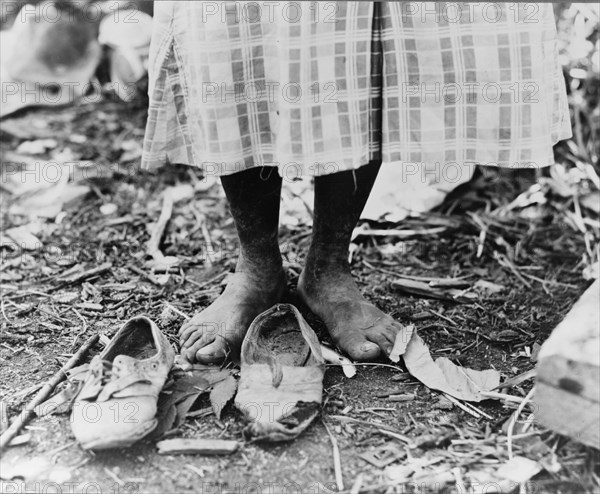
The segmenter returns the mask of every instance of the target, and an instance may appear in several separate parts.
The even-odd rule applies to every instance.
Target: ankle
[[[342,259],[334,259],[308,255],[306,263],[298,281],[298,286],[300,290],[307,293],[311,292],[316,293],[323,289],[327,290],[333,287],[345,285],[349,278],[351,279],[350,269],[346,258]]]
[[[242,273],[258,283],[272,283],[280,280],[285,277],[281,255],[268,255],[252,258],[241,255],[238,260],[235,271],[237,273]]]
[[[347,249],[320,249],[311,247],[306,258],[304,271],[315,277],[328,274],[349,272],[348,254]]]

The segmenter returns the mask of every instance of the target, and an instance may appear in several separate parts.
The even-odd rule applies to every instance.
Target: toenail
[[[367,351],[374,350],[372,349],[376,346],[372,343],[366,343],[361,346],[361,351],[365,352]]]

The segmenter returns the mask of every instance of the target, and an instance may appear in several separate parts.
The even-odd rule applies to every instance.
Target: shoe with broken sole
[[[240,380],[235,401],[236,407],[242,411],[250,422],[244,429],[244,437],[249,440],[282,441],[293,439],[303,432],[318,415],[322,400],[323,382],[325,367],[320,345],[316,335],[295,306],[288,304],[278,304],[256,317],[249,328],[242,344]]]
[[[131,319],[124,324],[101,353],[92,359],[80,390],[73,404],[71,416],[71,426],[73,434],[83,448],[96,450],[129,446],[149,434],[157,426],[157,401],[174,361],[175,353],[169,342],[153,321],[142,315]]]

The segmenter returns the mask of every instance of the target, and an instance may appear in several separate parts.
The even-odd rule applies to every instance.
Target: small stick
[[[509,423],[507,433],[507,443],[508,455],[509,459],[513,459],[513,451],[512,444],[514,427],[519,417],[527,403],[531,400],[533,396],[535,391],[535,387],[533,387],[519,405],[517,409],[512,416]]]
[[[213,256],[213,246],[208,229],[206,225],[205,217],[204,217],[201,224],[201,231],[204,239],[205,245],[206,259],[206,263],[207,267],[211,267],[215,264],[215,260]]]
[[[453,320],[447,317],[442,314],[430,309],[429,312],[447,321],[453,325],[454,326],[458,326],[458,323],[457,323]]]
[[[165,230],[166,226],[172,215],[173,205],[173,199],[170,194],[164,194],[162,209],[158,220],[147,243],[147,253],[154,258],[162,258],[162,253],[159,248],[160,242]]]
[[[332,445],[333,453],[334,468],[335,472],[336,484],[339,491],[343,491],[344,487],[341,466],[341,462],[339,449],[336,438],[334,437],[324,420],[323,423],[328,434]]]
[[[391,437],[400,441],[403,442],[409,446],[413,446],[413,441],[409,438],[407,436],[389,431],[382,429],[378,429],[378,432],[384,435]]]
[[[493,420],[493,417],[488,414],[484,412],[480,409],[472,404],[468,402],[465,402],[464,405],[474,411],[489,419],[489,420]]]
[[[444,232],[448,227],[432,227],[427,229],[415,230],[408,229],[404,230],[394,229],[364,229],[358,228],[353,231],[352,240],[360,236],[368,236],[383,237],[392,236],[400,238],[408,238],[416,236],[431,235]]]
[[[110,270],[112,266],[112,262],[107,262],[96,267],[86,271],[69,276],[64,279],[59,279],[59,283],[53,287],[51,287],[47,290],[48,293],[53,292],[65,286],[77,283],[89,278],[96,276]]]
[[[9,422],[7,410],[7,403],[4,401],[0,401],[0,433],[4,432],[8,427],[9,426]]]
[[[356,368],[354,364],[350,360],[343,356],[338,354],[336,351],[322,344],[321,345],[321,350],[324,360],[334,365],[342,366],[342,370],[346,377],[351,378],[356,375]]]
[[[480,394],[487,398],[496,399],[513,402],[521,404],[525,398],[521,397],[498,392],[490,391],[481,391]]]
[[[503,254],[497,253],[499,252],[494,252],[494,256],[500,265],[504,267],[509,269],[517,278],[524,285],[531,290],[532,285],[524,278],[518,270],[516,266],[512,263],[508,257]]]
[[[138,274],[152,283],[156,285],[160,285],[160,284],[154,275],[148,274],[141,269],[134,265],[129,265],[128,269]]]
[[[64,380],[67,376],[67,371],[73,368],[87,353],[97,342],[99,338],[99,335],[94,335],[89,338],[71,358],[67,362],[39,391],[36,395],[27,405],[21,413],[0,437],[0,451],[8,446],[12,439],[18,434],[22,427],[26,425],[35,413],[35,408],[47,399],[58,384]]]
[[[452,396],[446,393],[442,393],[447,399],[460,408],[464,411],[468,413],[476,418],[481,418],[482,415],[477,411],[472,410],[466,406],[458,400]]]
[[[508,379],[496,387],[489,391],[492,392],[502,389],[508,389],[512,387],[516,386],[527,380],[535,377],[537,373],[537,369],[535,368],[520,374],[512,378]]]
[[[359,494],[361,490],[361,488],[363,484],[363,473],[359,473],[354,482],[352,487],[350,491],[350,494]]]
[[[192,318],[182,311],[178,309],[169,303],[167,302],[165,302],[165,306],[170,310],[175,313],[181,316],[185,319],[187,320]]]

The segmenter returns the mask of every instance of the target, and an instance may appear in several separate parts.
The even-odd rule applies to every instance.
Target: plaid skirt
[[[553,163],[553,144],[572,135],[565,86],[557,56],[556,31],[552,5],[545,3],[345,2],[258,2],[164,1],[155,3],[154,27],[149,64],[149,108],[142,164],[147,169],[169,162],[194,165],[213,175],[231,174],[255,166],[278,166],[281,176],[318,175],[359,168],[373,160],[395,163],[418,163],[427,167],[473,164],[518,168],[547,166]]]

